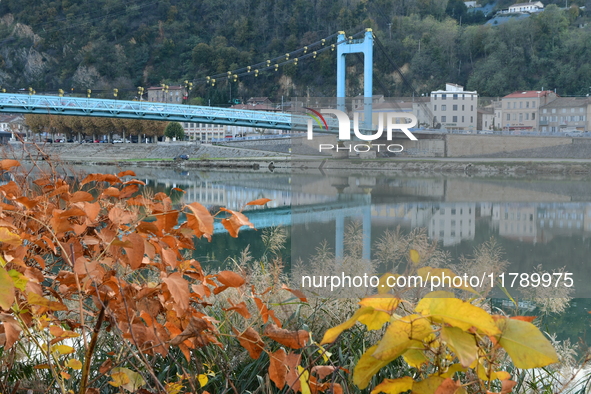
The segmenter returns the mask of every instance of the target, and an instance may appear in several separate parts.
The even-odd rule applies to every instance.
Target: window
[[[556,113],[556,109],[554,108],[552,108],[552,113]]]
[[[507,102],[507,109],[510,109],[510,102]]]
[[[442,122],[446,122],[446,116],[442,116]]]
[[[545,113],[547,113],[547,109],[545,107],[542,112]]]
[[[564,108],[563,107],[561,112],[563,113],[566,113],[566,109]]]
[[[453,105],[453,109],[452,107],[453,111],[457,111],[458,107],[457,105]]]
[[[457,94],[453,94],[453,100],[457,100],[458,99],[458,95]]]
[[[471,110],[469,111],[473,111],[473,105],[471,105]]]
[[[446,111],[446,105],[442,105],[441,108],[442,111]]]
[[[573,108],[571,108],[571,113],[574,113],[575,111],[575,109]]]
[[[529,108],[529,104],[530,104],[528,100],[526,103],[526,108]]]
[[[437,111],[437,105],[434,105],[434,111]]]
[[[532,108],[535,108],[535,101],[532,101]]]
[[[523,114],[521,113],[519,113],[519,121],[522,122],[523,120]]]
[[[465,109],[463,104],[462,107],[462,111],[466,110]]]
[[[457,116],[453,116],[452,118],[452,122],[457,122]]]
[[[583,113],[584,112],[584,108],[582,106],[579,110],[579,112]]]
[[[473,116],[470,117],[470,122],[473,123]]]
[[[519,103],[519,108],[521,109],[522,108],[522,104],[524,103],[520,102]]]
[[[510,115],[508,112],[506,115],[506,120],[509,121],[510,121]]]
[[[446,100],[446,94],[442,94],[442,100]]]
[[[516,109],[516,102],[513,102],[513,109]]]
[[[543,127],[542,128],[542,132],[545,132],[543,133],[547,132],[547,128],[545,126]]]
[[[535,112],[533,112],[531,118],[533,120],[535,120]]]
[[[529,113],[525,113],[525,120],[529,120]]]
[[[461,121],[464,122],[464,116],[462,116]]]

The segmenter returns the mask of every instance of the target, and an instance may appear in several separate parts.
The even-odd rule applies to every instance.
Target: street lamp
[[[193,83],[186,80],[184,82],[185,90],[185,94],[183,98],[183,99],[185,102],[185,104],[189,104],[188,103],[189,96],[191,89],[192,91]]]
[[[138,90],[139,101],[142,101],[144,92],[144,88],[140,86],[139,85]]]
[[[113,89],[113,94],[115,98],[116,100],[118,96],[118,89],[116,88]]]
[[[90,98],[91,96],[92,89],[91,91],[91,89],[87,89],[87,98]]]

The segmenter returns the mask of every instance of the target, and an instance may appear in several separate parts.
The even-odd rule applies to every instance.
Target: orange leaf
[[[195,231],[197,238],[205,235],[209,240],[214,230],[214,221],[213,217],[209,211],[202,205],[196,202],[193,203],[186,205],[191,210],[193,214],[187,214],[187,223],[189,227]]]
[[[117,173],[119,174],[116,175],[121,178],[121,177],[128,176],[136,176],[135,172],[131,170],[128,170]]]
[[[228,287],[238,287],[242,286],[245,282],[244,278],[238,274],[232,271],[220,271],[216,276],[217,280],[224,285]]]
[[[102,194],[106,196],[113,197],[119,197],[120,194],[120,190],[114,187],[110,187],[106,189],[105,189]]]
[[[267,306],[260,299],[255,297],[254,300],[261,315],[261,317],[264,323],[267,323],[269,316],[269,312]]]
[[[11,348],[13,344],[17,342],[20,336],[22,329],[16,321],[10,318],[2,324],[4,328],[5,339],[6,341],[4,345],[6,349]]]
[[[126,186],[120,190],[119,198],[121,199],[125,199],[130,197],[134,194],[140,189],[137,185],[129,185],[127,186]]]
[[[0,161],[0,168],[5,171],[8,170],[13,167],[17,167],[21,165],[19,161],[11,159],[7,159]]]
[[[299,349],[304,347],[309,338],[309,334],[306,330],[291,331],[277,327],[274,323],[266,326],[264,330],[264,334],[270,338],[283,345],[289,347],[293,349]]]
[[[175,272],[165,278],[161,279],[165,283],[175,302],[180,306],[181,310],[186,311],[189,305],[189,294],[188,282],[183,278],[181,273]]]
[[[530,323],[534,321],[537,316],[512,316],[511,319],[525,321]]]
[[[132,233],[123,237],[123,240],[130,242],[133,246],[124,248],[127,256],[129,265],[132,269],[136,269],[140,267],[142,263],[144,255],[145,249],[144,238],[140,235],[136,233]]]
[[[94,200],[94,198],[90,193],[83,191],[77,191],[70,197],[70,201],[71,203],[80,202],[89,202]]]
[[[237,304],[233,304],[231,300],[228,299],[228,300],[232,306],[231,308],[222,309],[225,311],[235,311],[245,318],[246,319],[250,319],[251,315],[247,308],[247,306],[245,302],[241,302]]]
[[[224,208],[220,208],[220,210],[230,213],[231,216],[222,220],[222,224],[226,229],[232,237],[237,238],[239,230],[242,226],[249,226],[250,228],[254,228],[254,226],[248,219],[244,214]]]
[[[279,349],[274,352],[269,354],[270,364],[268,369],[270,378],[275,384],[280,390],[285,386],[287,373],[288,372],[286,364],[286,353],[284,349]]]
[[[298,298],[303,302],[307,302],[307,298],[306,297],[302,291],[296,289],[292,289],[283,284],[281,288],[290,292]]]
[[[452,394],[456,393],[456,392],[460,386],[459,382],[457,382],[450,378],[446,378],[436,389],[434,394]]]
[[[247,203],[246,205],[263,205],[272,200],[267,198],[262,198],[260,199],[254,200]]]
[[[117,183],[121,183],[121,181],[117,176],[110,174],[90,174],[82,180],[80,184],[83,185],[90,182],[107,182],[111,184]]]
[[[317,374],[320,379],[324,379],[325,377],[334,373],[338,368],[334,366],[322,365],[324,366],[315,365],[317,366],[312,367],[312,368],[311,372]]]
[[[250,356],[254,359],[258,359],[263,351],[265,345],[258,333],[252,328],[248,327],[243,333],[239,333],[234,327],[233,330],[237,335],[237,338],[241,345],[248,351]]]

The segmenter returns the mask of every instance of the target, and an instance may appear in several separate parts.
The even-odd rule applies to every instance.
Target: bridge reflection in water
[[[554,179],[525,182],[519,179],[473,179],[465,177],[442,177],[420,178],[388,175],[372,176],[366,174],[354,175],[288,174],[220,172],[161,172],[144,180],[157,189],[179,187],[187,191],[183,198],[187,202],[197,201],[212,209],[223,206],[240,211],[248,201],[266,197],[272,200],[264,207],[247,207],[243,210],[258,230],[279,225],[287,227],[291,238],[292,262],[297,258],[304,260],[314,255],[316,249],[325,241],[337,261],[347,255],[348,226],[356,222],[356,241],[363,243],[359,248],[359,256],[364,260],[374,259],[372,245],[382,237],[385,229],[396,229],[399,225],[404,233],[423,227],[430,239],[453,253],[472,254],[473,248],[492,237],[498,238],[503,248],[514,251],[514,256],[505,256],[521,272],[532,272],[538,264],[543,264],[545,270],[561,267],[570,262],[587,261],[591,250],[589,242],[591,238],[591,183],[582,182],[578,179]],[[590,276],[584,263],[568,268],[576,273],[575,278],[582,280]],[[552,250],[561,250],[561,260],[552,257]],[[226,232],[218,224],[216,232]],[[522,258],[521,253],[527,253],[528,259]]]

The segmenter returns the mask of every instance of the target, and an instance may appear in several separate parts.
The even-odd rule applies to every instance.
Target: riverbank
[[[576,174],[591,175],[591,160],[580,158],[518,158],[514,157],[426,158],[399,157],[368,159],[354,158],[344,159],[307,155],[292,155],[281,152],[259,150],[242,147],[233,147],[188,143],[170,143],[168,144],[48,144],[36,146],[32,144],[10,144],[2,147],[2,156],[22,160],[49,160],[71,165],[115,165],[119,167],[167,167],[181,169],[205,169],[284,172],[306,172],[357,171],[380,172],[463,174],[470,175],[502,175],[523,176],[539,174],[571,175]],[[187,155],[191,160],[174,161],[174,156]]]

